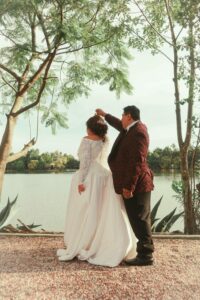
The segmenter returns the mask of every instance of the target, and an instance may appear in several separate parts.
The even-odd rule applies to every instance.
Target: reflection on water
[[[68,192],[72,173],[63,173],[61,174],[5,174],[4,186],[2,196],[1,209],[5,204],[8,198],[13,199],[18,193],[18,201],[16,206],[18,211],[11,221],[14,226],[18,223],[17,219],[19,219],[26,224],[42,224],[42,229],[53,231],[64,231],[64,223]],[[155,188],[152,194],[152,207],[160,198],[163,194],[163,199],[158,212],[157,216],[162,218],[177,206],[177,212],[181,211],[180,204],[179,205],[174,197],[174,193],[171,187],[172,181],[180,179],[180,174],[172,172],[170,173],[163,173],[155,174],[154,180]],[[183,221],[178,220],[171,230],[183,230]]]

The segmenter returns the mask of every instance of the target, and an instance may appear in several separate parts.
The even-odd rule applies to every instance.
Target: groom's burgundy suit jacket
[[[114,187],[117,194],[122,194],[122,189],[125,188],[135,193],[146,192],[153,190],[153,176],[152,172],[148,166],[147,162],[147,158],[149,142],[149,138],[146,126],[140,121],[133,125],[127,132],[123,129],[121,121],[110,114],[106,114],[105,118],[108,123],[115,128],[120,131],[118,136],[114,143],[111,151],[108,158],[108,163],[112,172]]]

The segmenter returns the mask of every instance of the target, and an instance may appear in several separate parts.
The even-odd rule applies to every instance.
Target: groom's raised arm
[[[109,124],[110,125],[119,131],[121,131],[123,129],[121,120],[120,120],[117,118],[109,114],[106,114],[105,117],[105,119]]]
[[[103,110],[99,108],[97,109],[96,110],[97,115],[99,115],[105,118],[105,119],[109,124],[110,125],[116,129],[120,131],[123,129],[122,125],[121,120],[103,111]]]

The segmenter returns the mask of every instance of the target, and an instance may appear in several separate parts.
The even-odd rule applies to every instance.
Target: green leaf
[[[162,200],[163,196],[161,196],[161,197],[158,201],[154,206],[151,212],[151,226],[153,226],[158,219],[156,219],[157,212]]]
[[[2,210],[0,213],[0,228],[1,228],[3,224],[4,224],[10,213],[11,207],[10,201],[8,197],[8,201],[7,204]]]
[[[164,229],[167,223],[170,221],[174,214],[176,210],[176,208],[173,210],[167,215],[157,224],[155,228],[155,232],[160,232],[164,231]]]
[[[2,210],[0,213],[0,229],[6,221],[9,216],[11,212],[12,207],[13,207],[17,200],[18,196],[19,195],[17,195],[14,200],[10,202],[10,201],[9,197],[8,200],[7,204]]]
[[[168,222],[165,227],[163,231],[166,232],[168,232],[174,224],[184,213],[185,212],[182,212],[173,216],[172,217]]]

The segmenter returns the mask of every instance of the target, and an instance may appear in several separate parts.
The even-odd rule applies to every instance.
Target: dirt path
[[[76,259],[70,262],[59,262],[55,256],[56,248],[63,248],[63,242],[61,237],[30,237],[0,236],[0,300],[9,299],[31,299],[35,300],[42,299],[57,300],[99,299],[106,300],[110,299],[157,300],[190,300],[200,300],[200,240],[155,239],[155,266],[131,267],[127,266],[123,263],[116,268],[98,267]]]

